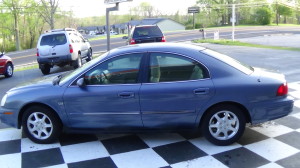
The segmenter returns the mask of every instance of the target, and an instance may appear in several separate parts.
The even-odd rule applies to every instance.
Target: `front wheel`
[[[242,135],[245,129],[245,126],[246,122],[244,114],[242,110],[234,106],[230,105],[221,105],[223,106],[219,106],[215,107],[208,111],[208,113],[204,116],[202,125],[201,126],[202,131],[207,140],[214,144],[222,146],[229,145],[237,141]]]
[[[62,125],[59,119],[52,110],[49,109],[45,107],[39,106],[35,106],[28,108],[25,112],[22,119],[22,124],[23,130],[26,136],[31,140],[36,143],[43,144],[51,143],[57,140],[60,134],[62,129]]]
[[[13,75],[13,65],[11,63],[7,63],[5,71],[5,74],[4,74],[6,78],[12,77]]]

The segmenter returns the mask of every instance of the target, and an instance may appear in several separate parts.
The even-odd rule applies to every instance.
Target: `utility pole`
[[[235,24],[236,20],[235,13],[235,4],[232,4],[232,16],[231,20],[232,24],[232,41],[236,40],[235,39]]]
[[[106,9],[106,26],[107,42],[107,51],[110,51],[110,29],[109,16],[109,12],[111,11],[115,11],[119,10],[119,2],[117,2],[115,7],[107,8]]]
[[[118,11],[119,9],[119,3],[123,2],[127,2],[132,1],[134,0],[104,0],[104,3],[107,4],[115,4],[115,7],[107,8],[106,9],[106,26],[107,42],[107,51],[110,51],[110,29],[109,16],[109,12],[112,11]]]

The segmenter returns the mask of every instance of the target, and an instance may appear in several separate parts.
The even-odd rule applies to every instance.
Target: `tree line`
[[[59,0],[0,0],[0,46],[2,50],[8,51],[12,51],[31,48],[35,48],[39,35],[46,30],[58,28],[69,27],[76,28],[80,26],[96,26],[105,25],[105,16],[99,16],[84,18],[75,18],[72,11],[64,11],[59,8]],[[271,3],[266,0],[195,0],[195,6],[200,7],[200,12],[195,15],[195,28],[201,28],[231,25],[232,5],[235,3],[236,25],[258,25],[281,24],[300,24],[300,0],[275,0]],[[112,12],[110,18],[111,24],[124,23],[133,20],[139,20],[144,18],[159,17],[169,18],[185,25],[187,30],[194,28],[192,15],[187,12],[183,14],[178,11],[172,14],[166,14],[152,6],[151,3],[143,2],[141,4],[128,10],[128,14],[118,16],[118,12]]]

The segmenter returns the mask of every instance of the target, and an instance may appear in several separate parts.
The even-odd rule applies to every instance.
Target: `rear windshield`
[[[151,36],[149,37],[156,36],[161,36],[159,37],[163,36],[161,30],[156,26],[150,26],[146,27],[136,27],[134,31],[133,38],[136,38],[146,36]]]
[[[246,74],[250,75],[252,72],[253,74],[254,68],[246,64],[240,62],[228,56],[211,50],[207,49],[200,51],[211,56],[229,65],[230,65],[235,68],[241,71]]]
[[[48,46],[62,45],[68,42],[67,41],[65,34],[50,34],[52,35],[47,35],[43,36],[41,40],[40,45],[41,46],[50,45]]]

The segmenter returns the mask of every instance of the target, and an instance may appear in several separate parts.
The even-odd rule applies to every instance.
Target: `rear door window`
[[[150,66],[149,70],[150,72],[149,79],[148,79],[150,83],[165,82],[183,81],[192,80],[197,80],[202,79],[209,78],[208,70],[203,66],[199,63],[195,61],[185,57],[173,54],[163,53],[152,53],[150,56]]]
[[[67,43],[67,40],[65,34],[53,34],[49,35],[46,35],[42,37],[40,44],[40,46],[44,46],[48,45],[49,46],[62,45]]]

